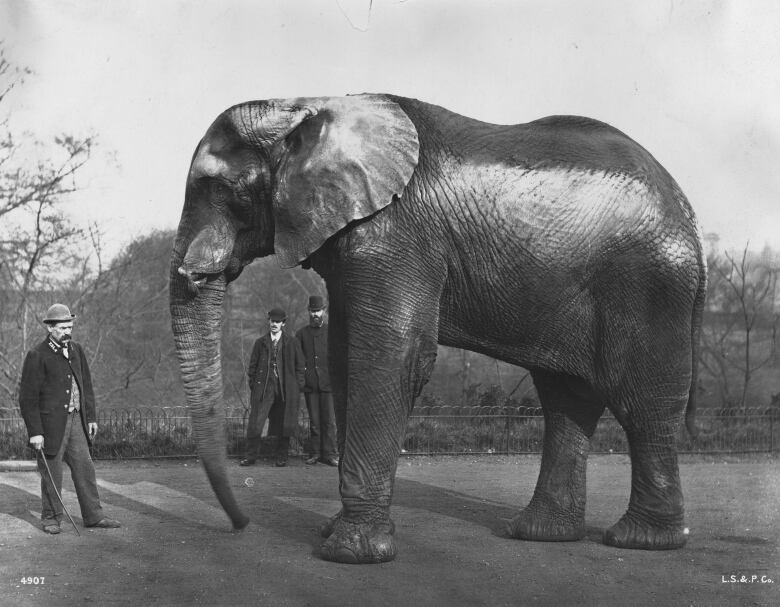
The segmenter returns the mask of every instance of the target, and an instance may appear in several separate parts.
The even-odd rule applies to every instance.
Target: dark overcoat
[[[304,358],[297,340],[290,334],[283,331],[277,358],[277,363],[283,400],[285,404],[282,422],[282,436],[293,436],[297,434],[299,402],[304,379]],[[269,332],[255,341],[249,363],[248,376],[251,410],[248,431],[248,436],[260,436],[265,422],[265,415],[257,415],[267,390],[273,390],[274,375],[271,368],[272,354],[272,340]]]
[[[318,329],[309,325],[303,327],[297,332],[296,337],[301,346],[305,361],[305,379],[304,392],[310,392],[315,391],[330,392],[331,388],[329,372],[328,343],[328,326],[326,322]]]
[[[56,455],[60,447],[66,426],[71,395],[72,378],[76,381],[80,395],[80,415],[82,430],[90,441],[87,424],[96,421],[96,407],[91,377],[84,350],[79,344],[72,342],[68,345],[69,358],[65,357],[60,346],[48,336],[45,340],[27,353],[23,366],[19,395],[19,402],[22,415],[26,425],[29,437],[40,435],[44,437],[43,451],[48,456]]]

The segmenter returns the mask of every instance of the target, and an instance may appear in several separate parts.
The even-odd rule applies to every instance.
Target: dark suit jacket
[[[304,392],[310,392],[315,391],[330,392],[331,388],[329,372],[328,345],[328,326],[326,322],[319,328],[315,328],[309,325],[302,327],[297,333],[296,338],[299,342],[305,359],[305,381]]]
[[[44,451],[47,456],[55,456],[61,444],[67,420],[72,378],[75,378],[80,394],[80,415],[82,428],[89,441],[87,426],[88,422],[96,422],[96,409],[91,377],[85,354],[81,346],[73,341],[69,346],[70,359],[65,358],[60,348],[48,336],[45,340],[27,353],[23,366],[19,398],[20,409],[26,425],[29,436],[42,435],[44,439]]]
[[[297,434],[298,413],[300,396],[300,391],[303,386],[304,374],[304,359],[298,343],[294,337],[288,333],[283,332],[278,354],[277,363],[283,399],[285,403],[285,409],[283,419],[283,434],[288,437]],[[273,389],[274,378],[271,366],[271,357],[272,343],[269,332],[255,341],[247,370],[252,409],[257,410],[266,392]],[[257,424],[264,424],[265,419],[258,420]],[[255,419],[250,415],[250,420]]]

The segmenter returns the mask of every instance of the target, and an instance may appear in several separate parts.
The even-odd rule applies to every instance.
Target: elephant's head
[[[299,264],[353,220],[367,217],[383,208],[403,192],[417,163],[419,144],[414,124],[397,104],[381,95],[365,95],[341,98],[310,98],[251,102],[232,107],[219,116],[206,133],[194,155],[187,180],[185,202],[172,257],[170,289],[172,325],[199,454],[215,492],[236,528],[242,528],[249,522],[237,506],[226,477],[226,455],[220,353],[222,302],[226,286],[255,258],[275,253],[284,268]]]

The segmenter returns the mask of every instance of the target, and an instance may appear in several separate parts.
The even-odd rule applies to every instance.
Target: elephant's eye
[[[213,179],[208,181],[208,192],[209,196],[213,199],[220,199],[225,197],[229,194],[229,190],[226,185],[216,180]]]

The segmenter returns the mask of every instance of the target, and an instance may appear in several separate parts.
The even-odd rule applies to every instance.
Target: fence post
[[[504,432],[505,438],[504,442],[505,448],[504,450],[506,455],[509,455],[510,426],[510,420],[509,413],[507,407],[504,410],[505,415],[505,419]]]

